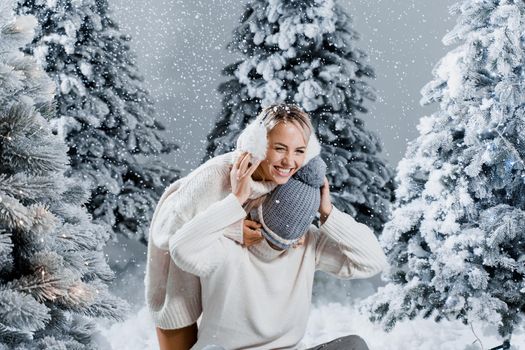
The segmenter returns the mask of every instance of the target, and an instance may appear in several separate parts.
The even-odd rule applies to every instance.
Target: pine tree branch
[[[52,275],[46,272],[44,268],[40,267],[35,273],[34,275],[24,276],[10,284],[13,289],[19,292],[24,292],[31,295],[40,302],[46,301],[53,301],[60,297],[62,297],[67,294],[67,284],[66,280]]]
[[[512,143],[507,140],[505,136],[498,130],[498,127],[502,124],[500,123],[495,129],[496,132],[505,144],[510,150],[519,160],[524,167],[525,169],[525,162],[517,150]]]

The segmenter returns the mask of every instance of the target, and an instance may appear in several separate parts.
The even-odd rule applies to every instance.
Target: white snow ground
[[[483,348],[479,345],[470,327],[456,321],[446,321],[438,323],[428,319],[417,319],[400,323],[395,329],[388,333],[370,322],[367,317],[359,313],[354,306],[335,303],[330,303],[313,307],[303,343],[310,347],[349,334],[358,334],[366,340],[371,350],[381,349],[396,350],[410,350],[414,349],[423,350],[486,350],[501,344],[494,328],[484,328],[480,325],[474,325],[474,330],[482,342]],[[139,350],[158,349],[153,325],[145,306],[140,311],[122,323],[116,324],[110,327],[101,325],[101,331],[109,340],[114,349]],[[512,337],[512,349],[525,349],[525,333],[522,329]]]

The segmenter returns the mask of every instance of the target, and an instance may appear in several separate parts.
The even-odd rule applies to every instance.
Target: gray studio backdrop
[[[180,145],[180,149],[167,159],[186,174],[199,165],[204,153],[206,135],[211,128],[221,104],[216,88],[223,78],[220,73],[223,67],[239,58],[224,49],[242,12],[245,1],[237,0],[112,0],[114,15],[123,32],[132,35],[131,46],[137,56],[137,61],[156,104],[158,116],[167,126],[166,137]],[[347,9],[354,21],[354,27],[362,37],[357,46],[366,52],[378,78],[369,82],[378,91],[378,101],[368,104],[370,112],[362,117],[369,128],[379,134],[384,144],[384,156],[394,167],[403,156],[407,142],[417,136],[416,126],[420,118],[437,110],[437,105],[423,108],[419,105],[420,89],[432,78],[431,71],[439,59],[450,49],[443,46],[441,39],[456,23],[449,17],[448,8],[454,0],[361,0],[349,1],[339,0]],[[143,305],[143,283],[146,252],[144,246],[137,242],[121,238],[116,242],[109,242],[106,250],[114,268],[124,271],[124,275],[113,283],[112,289],[131,303],[135,309]],[[370,285],[361,285],[358,289],[364,294],[371,292]]]
[[[236,61],[237,56],[229,53],[225,48],[242,12],[245,1],[237,0],[112,0],[114,15],[123,32],[132,35],[131,45],[137,56],[138,64],[155,101],[158,115],[168,128],[167,137],[180,145],[180,150],[169,158],[185,174],[198,166],[204,152],[205,139],[220,108],[220,98],[215,89],[223,79],[220,72],[225,65]],[[432,77],[431,71],[439,59],[450,49],[441,44],[441,39],[453,26],[456,19],[449,17],[448,8],[456,1],[450,0],[357,0],[351,1],[340,0],[353,18],[354,26],[362,38],[356,45],[369,55],[369,59],[378,77],[369,83],[378,91],[378,101],[368,104],[370,112],[362,117],[370,129],[378,133],[384,144],[384,156],[394,167],[403,156],[407,142],[417,136],[416,126],[420,117],[433,112],[438,106],[423,107],[419,106],[420,90]]]

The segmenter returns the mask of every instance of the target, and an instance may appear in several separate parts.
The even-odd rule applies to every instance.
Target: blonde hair
[[[268,133],[280,122],[290,122],[299,127],[303,134],[305,142],[308,143],[310,137],[313,131],[312,123],[309,115],[298,106],[294,104],[278,103],[280,104],[273,104],[264,108],[259,114],[257,118],[261,120]]]

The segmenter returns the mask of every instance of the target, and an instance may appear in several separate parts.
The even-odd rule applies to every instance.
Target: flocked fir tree
[[[112,272],[106,263],[102,249],[109,235],[104,227],[93,223],[83,203],[88,199],[88,193],[82,185],[64,177],[68,162],[67,147],[62,139],[52,132],[47,118],[54,113],[52,104],[55,87],[52,81],[32,58],[23,54],[19,49],[31,41],[36,20],[33,16],[14,17],[14,0],[0,2],[0,349],[98,349],[100,343],[93,317],[121,319],[124,303],[109,293],[106,284],[112,277]]]
[[[69,175],[93,182],[93,190],[88,207],[93,216],[111,226],[113,231],[145,243],[147,239],[147,228],[157,201],[164,188],[179,176],[179,172],[159,158],[160,154],[172,152],[176,147],[163,139],[159,133],[164,128],[156,119],[151,99],[145,88],[129,46],[129,38],[119,32],[119,28],[110,17],[107,0],[87,0],[83,1],[63,0],[50,1],[36,0],[19,0],[19,13],[35,14],[40,24],[34,40],[28,49],[44,66],[57,85],[57,116],[53,123],[54,127],[65,139],[70,148],[71,168]]]
[[[392,171],[379,156],[381,149],[379,139],[365,127],[360,115],[366,112],[365,100],[374,100],[375,94],[365,81],[374,75],[372,68],[365,61],[365,54],[353,46],[358,37],[351,27],[350,18],[334,0],[309,0],[305,1],[283,0],[254,0],[247,4],[239,26],[235,29],[233,41],[229,45],[230,51],[242,54],[243,59],[225,68],[223,73],[230,79],[220,85],[219,90],[223,97],[221,112],[215,125],[208,138],[207,157],[226,152],[234,148],[236,138],[249,121],[253,119],[262,108],[274,103],[284,102],[297,104],[310,114],[317,134],[322,144],[322,155],[328,166],[327,173],[335,205],[360,221],[368,224],[379,232],[388,217],[392,191]]]
[[[368,305],[372,312],[372,318],[390,329],[399,321],[417,316],[453,319],[457,318],[469,324],[480,321],[497,325],[501,335],[508,339],[516,326],[521,323],[525,309],[525,163],[525,33],[525,2],[512,0],[463,0],[452,7],[451,12],[458,15],[457,25],[443,40],[445,44],[460,44],[440,60],[433,72],[435,78],[422,89],[423,103],[437,102],[441,108],[432,115],[421,119],[418,128],[420,136],[409,145],[405,156],[398,166],[398,187],[392,220],[386,224],[381,239],[392,266],[388,285],[372,297]]]

